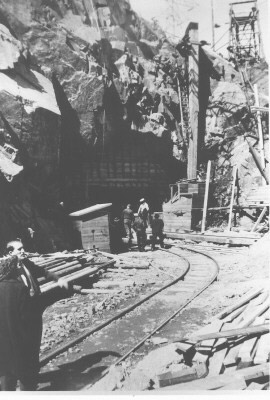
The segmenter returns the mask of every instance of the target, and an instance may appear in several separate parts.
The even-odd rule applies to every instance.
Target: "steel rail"
[[[197,297],[213,283],[217,278],[219,271],[219,265],[213,257],[206,253],[179,245],[180,246],[172,246],[174,247],[193,252],[199,254],[203,255],[213,261],[216,267],[215,271],[204,286],[198,290],[182,305],[172,314],[161,322],[161,323],[142,339],[118,360],[113,364],[105,369],[102,373],[100,379],[104,378],[107,375],[111,368],[118,366],[120,364],[139,348],[150,338],[158,331],[159,331],[166,325],[178,314],[185,308]],[[161,250],[168,253],[173,254],[179,257],[183,257],[183,255],[178,254],[171,251],[170,250],[160,249]],[[85,386],[88,387],[89,385]],[[84,390],[85,388],[81,389]]]
[[[105,327],[109,325],[114,321],[119,319],[139,306],[162,291],[175,284],[182,279],[186,275],[190,268],[190,263],[185,257],[178,254],[174,254],[186,262],[186,266],[185,270],[181,274],[181,275],[177,277],[162,287],[146,296],[134,304],[126,308],[119,313],[105,321],[93,328],[87,330],[80,335],[73,339],[68,342],[57,349],[44,356],[40,360],[40,365],[41,367],[47,364],[51,360],[68,349],[74,346],[89,336],[99,331]]]
[[[139,342],[116,362],[114,366],[118,365],[123,361],[131,354],[139,348],[152,336],[158,331],[159,331],[166,325],[178,314],[207,288],[215,281],[218,275],[219,271],[219,266],[216,260],[208,254],[203,252],[197,251],[193,249],[180,246],[177,246],[177,248],[182,248],[186,250],[201,254],[211,259],[215,263],[216,267],[215,272],[204,286],[193,294],[185,303],[178,308],[175,312],[165,319]],[[160,249],[163,251],[181,257],[183,256],[168,250]]]

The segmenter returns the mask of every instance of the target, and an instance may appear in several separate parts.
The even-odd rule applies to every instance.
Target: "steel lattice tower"
[[[235,61],[238,65],[242,65],[247,62],[251,64],[258,62],[263,58],[263,52],[261,40],[261,35],[259,23],[259,11],[257,7],[257,0],[252,1],[236,2],[230,4],[230,45],[228,49],[231,55],[234,57]],[[247,10],[249,5],[251,8],[249,12]]]

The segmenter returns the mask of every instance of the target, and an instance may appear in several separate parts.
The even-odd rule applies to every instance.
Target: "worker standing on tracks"
[[[157,239],[159,237],[161,249],[162,248],[164,247],[164,236],[163,232],[164,224],[163,220],[160,219],[158,213],[155,213],[154,218],[151,225],[152,229],[152,233],[151,242],[152,251],[155,250],[155,246]]]
[[[137,242],[139,251],[141,252],[145,251],[146,239],[146,230],[144,220],[143,222],[142,218],[138,217],[138,219],[134,222],[133,227],[134,231],[135,230],[137,238]]]
[[[0,266],[0,382],[2,391],[12,391],[16,390],[17,381],[19,381],[21,390],[35,390],[37,385],[37,381],[39,369],[39,355],[42,333],[42,314],[46,306],[43,296],[41,296],[37,278],[43,276],[57,281],[59,286],[68,290],[68,283],[62,278],[36,265],[25,257],[22,242],[18,239],[7,243],[7,249],[8,253],[7,257],[1,259]]]
[[[122,215],[123,222],[126,235],[128,239],[128,246],[129,250],[131,248],[132,240],[132,235],[131,228],[132,230],[132,225],[135,219],[134,214],[131,208],[131,206],[129,203],[126,208],[126,209],[123,210]]]
[[[146,229],[150,223],[149,208],[149,206],[144,198],[143,197],[140,201],[140,205],[138,211],[138,216],[142,219]]]

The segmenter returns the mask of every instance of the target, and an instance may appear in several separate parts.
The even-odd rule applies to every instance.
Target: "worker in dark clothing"
[[[0,279],[0,374],[1,390],[16,390],[17,381],[19,380],[21,390],[35,390],[37,385],[37,381],[39,369],[39,355],[42,333],[42,314],[46,306],[44,302],[44,297],[40,295],[40,291],[37,278],[42,276],[57,281],[59,286],[68,290],[68,283],[62,278],[58,279],[56,275],[36,265],[25,257],[22,243],[19,239],[8,243],[7,247],[9,255],[1,260]]]
[[[145,251],[146,239],[146,229],[145,224],[142,218],[139,217],[134,223],[133,225],[133,229],[135,230],[137,238],[137,242],[139,251],[141,252]]]
[[[21,390],[33,390],[32,383],[32,363],[27,350],[28,346],[28,340],[27,335],[29,322],[33,313],[33,305],[26,286],[18,279],[17,268],[18,257],[13,256],[1,260],[0,271],[0,377],[1,391],[12,390],[16,389],[17,380],[20,381]]]
[[[132,233],[131,231],[132,225],[135,219],[133,211],[132,212],[131,206],[132,205],[128,204],[126,209],[124,209],[122,213],[122,217],[127,238],[128,238],[128,244],[129,250],[131,247]]]
[[[111,239],[110,241],[111,251],[116,254],[120,253],[122,250],[123,245],[122,241],[122,237],[123,229],[120,218],[116,217],[110,223],[110,227]]]
[[[164,221],[159,218],[159,214],[157,213],[155,213],[154,218],[151,225],[152,229],[152,236],[151,240],[152,250],[155,250],[155,244],[157,240],[159,237],[161,249],[162,248],[164,247],[164,242],[163,244],[164,238],[163,230],[164,226]]]

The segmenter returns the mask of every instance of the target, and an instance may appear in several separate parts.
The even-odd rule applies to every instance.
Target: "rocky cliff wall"
[[[158,149],[152,169],[158,171],[161,151],[173,159],[171,151],[171,130],[175,131],[174,116],[179,114],[177,94],[175,84],[171,80],[171,66],[177,62],[181,65],[181,57],[175,53],[173,58],[171,46],[155,34],[149,24],[139,18],[131,9],[128,1],[45,0],[9,1],[0,0],[0,22],[8,37],[2,41],[5,65],[1,65],[1,82],[0,99],[3,118],[1,123],[5,131],[5,140],[11,135],[11,144],[19,149],[17,163],[24,166],[24,172],[7,186],[3,183],[6,191],[10,192],[9,199],[16,198],[13,205],[22,209],[13,213],[14,226],[10,228],[8,216],[1,236],[12,236],[14,231],[18,231],[17,224],[22,221],[20,229],[24,231],[30,226],[39,231],[47,231],[46,235],[50,236],[50,223],[37,222],[36,215],[49,221],[51,211],[61,199],[68,204],[68,210],[84,206],[89,199],[87,176],[93,162],[98,165],[105,152],[114,154],[128,166],[129,160],[121,156],[121,143],[127,149],[132,134],[138,135],[137,146],[144,146],[145,141],[140,139],[141,134],[154,135],[153,149]],[[178,136],[175,140],[175,153],[178,157]],[[18,186],[23,187],[24,194],[17,196]],[[115,180],[124,178],[124,170],[121,176],[116,171]],[[3,202],[3,216],[8,203]],[[159,141],[164,134],[169,140]],[[136,180],[141,177],[138,168]],[[164,149],[164,143],[168,143],[168,148]],[[114,174],[115,165],[111,168]]]
[[[251,191],[261,186],[264,180],[249,150],[247,139],[260,158],[260,152],[258,144],[258,129],[257,114],[253,107],[255,103],[253,88],[254,84],[258,85],[260,107],[268,107],[269,102],[268,83],[268,65],[264,62],[247,68],[248,83],[244,85],[240,73],[236,71],[229,65],[224,63],[224,77],[220,82],[212,81],[211,88],[211,94],[207,110],[205,144],[205,157],[212,159],[213,182],[212,189],[212,205],[224,207],[229,205],[231,196],[233,168],[237,166],[237,187],[235,199],[235,203],[244,207],[248,205],[247,198]],[[261,210],[246,210],[237,213],[237,224],[240,228],[251,229]],[[269,174],[269,139],[268,112],[262,112],[261,116],[264,142],[264,151],[266,163],[265,173]],[[210,218],[212,225],[219,224],[226,226],[228,210],[220,212],[213,212]],[[205,173],[206,164],[204,163],[200,166]]]

